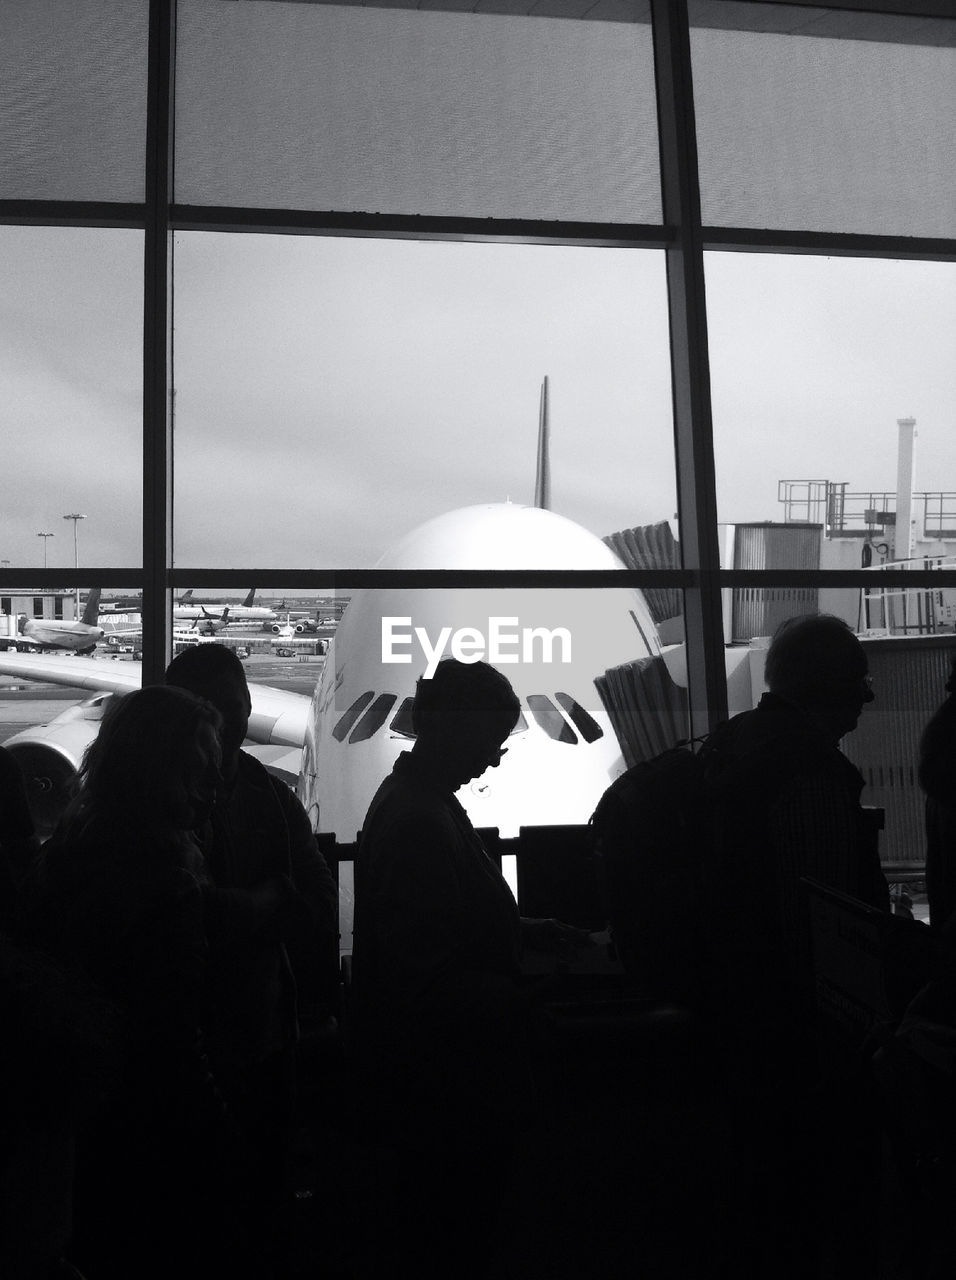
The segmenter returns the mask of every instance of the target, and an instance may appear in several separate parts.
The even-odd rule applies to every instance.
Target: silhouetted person
[[[202,998],[206,943],[203,925],[203,859],[190,834],[210,812],[219,780],[219,713],[183,690],[149,686],[111,704],[80,771],[80,787],[58,830],[44,848],[28,919],[31,936],[50,953],[99,986],[120,1012],[125,1050],[121,1081],[93,1124],[79,1134],[75,1188],[76,1259],[96,1279],[244,1274],[249,1252],[238,1188],[247,1180],[245,1147],[212,1077],[202,1038]]]
[[[196,834],[211,882],[205,889],[206,927],[209,941],[208,1050],[219,1082],[256,1148],[257,1194],[275,1207],[285,1173],[296,1102],[296,1047],[303,1011],[310,1026],[330,1021],[338,987],[338,910],[336,885],[318,848],[306,813],[287,785],[241,748],[250,722],[251,700],[243,665],[231,648],[209,643],[185,650],[168,665],[166,683],[186,689],[210,702],[222,716],[222,774],[211,815]]]
[[[400,757],[368,807],[357,856],[351,1023],[358,1112],[368,1143],[379,1146],[381,1180],[367,1208],[375,1240],[371,1269],[387,1264],[395,1274],[481,1276],[492,1245],[499,1199],[506,1186],[515,1131],[531,1104],[525,1037],[529,1000],[519,981],[523,932],[578,939],[581,933],[550,922],[522,922],[510,889],[486,853],[455,791],[500,762],[520,707],[508,681],[490,665],[444,660],[431,679],[418,681],[412,714],[415,745]]]
[[[846,624],[831,615],[813,615],[787,621],[777,630],[767,656],[765,674],[768,690],[756,708],[718,727],[702,749],[713,821],[713,846],[705,873],[706,982],[710,992],[710,1011],[724,1047],[726,1068],[753,1177],[758,1274],[815,1276],[819,1245],[819,1191],[829,1161],[823,1156],[836,1123],[833,1080],[820,1074],[807,905],[800,877],[809,876],[888,912],[889,893],[859,801],[864,779],[838,748],[841,739],[854,728],[865,705],[873,700],[865,650]],[[851,1207],[830,1205],[830,1218],[853,1213],[853,1185],[838,1189]],[[852,1147],[859,1135],[847,1136],[841,1126],[840,1139]]]
[[[97,1027],[84,1023],[83,989],[45,955],[21,945],[21,898],[35,867],[38,850],[22,775],[14,756],[0,747],[0,1274],[7,1280],[48,1280],[66,1249],[71,1235],[75,1127],[96,1088]]]
[[[0,746],[0,932],[11,934],[15,927],[19,898],[24,881],[33,873],[39,847],[29,806],[25,781],[16,759],[4,748]]]
[[[925,793],[926,867],[927,889],[931,924],[938,932],[956,911],[956,658],[953,658],[950,677],[944,687],[949,695],[927,724],[920,743],[919,782]]]

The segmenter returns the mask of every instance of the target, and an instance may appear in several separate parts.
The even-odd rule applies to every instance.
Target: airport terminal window
[[[769,538],[785,536],[773,530],[734,560],[728,545],[726,568],[860,568],[863,544],[893,543],[901,420],[915,419],[911,489],[940,496],[913,513],[930,545],[946,550],[940,539],[955,522],[941,503],[941,492],[956,488],[952,449],[953,406],[956,402],[956,370],[952,357],[956,318],[956,267],[953,263],[763,254],[710,253],[705,256],[719,520],[727,524],[785,523],[791,526],[790,550],[770,546]],[[823,525],[823,540],[804,548],[798,524]],[[919,553],[919,535],[908,550],[883,558],[900,560]]]
[[[692,45],[703,223],[724,226],[946,237],[956,236],[956,146],[953,123],[956,46],[952,23],[900,16],[856,14],[773,5],[753,5],[753,30],[724,30],[727,5],[699,0],[693,7]]]
[[[0,13],[0,199],[143,201],[145,190],[143,160],[146,126],[148,0],[5,0]]]
[[[13,565],[55,568],[126,566],[142,563],[142,336],[143,332],[142,231],[67,227],[0,226],[0,278],[3,282],[3,308],[0,323],[0,400],[2,404],[4,464],[0,471],[0,508],[3,512],[3,554]]]
[[[175,198],[185,204],[385,211],[404,214],[660,223],[661,212],[653,61],[650,25],[391,7],[360,7],[301,4],[224,4],[216,0],[178,0]]]
[[[175,552],[177,564],[319,567],[375,565],[422,521],[471,504],[533,502],[543,379],[548,376],[551,508],[600,536],[672,519],[676,505],[664,255],[660,252],[558,246],[190,233],[175,240]]]
[[[845,526],[855,511],[843,496],[880,498],[858,515],[868,533],[891,511],[897,421],[917,420],[916,489],[938,492],[922,517],[941,533],[949,527],[952,460],[942,443],[951,417],[954,224],[952,93],[956,22],[895,18],[900,0],[873,1],[874,14],[798,6],[692,0],[690,18],[701,202],[663,210],[675,159],[658,146],[655,89],[680,103],[688,78],[654,62],[650,24],[408,9],[181,0],[168,82],[175,85],[175,203],[168,210],[145,204],[146,178],[163,160],[146,151],[146,21],[167,11],[153,0],[50,0],[0,6],[0,274],[4,281],[1,391],[6,419],[1,580],[5,589],[50,590],[58,567],[136,568],[149,603],[186,568],[208,585],[218,568],[262,570],[266,589],[300,566],[320,590],[339,566],[372,566],[421,518],[469,504],[530,498],[541,378],[550,382],[553,508],[600,536],[670,521],[678,536],[672,400],[685,459],[687,420],[706,442],[712,389],[719,521],[799,523],[799,504]],[[680,467],[685,548],[705,526],[730,568],[754,565],[717,531],[706,464]],[[165,505],[142,491],[170,412],[176,452],[173,538],[167,539]],[[664,252],[695,258],[706,244],[706,293],[676,299]],[[175,375],[161,361],[167,230],[173,233]],[[715,614],[687,609],[688,645],[717,654],[708,684],[721,682]],[[694,554],[668,587],[694,593],[715,580],[713,556]],[[801,589],[843,607],[812,563],[801,562]],[[162,657],[164,622],[154,610],[144,646]],[[686,355],[701,331],[710,343],[697,366]],[[142,547],[164,549],[159,575],[143,560]],[[680,24],[683,7],[654,3],[657,15]],[[342,732],[346,738],[375,695],[370,692]],[[759,599],[765,620],[788,601]],[[28,584],[3,574],[36,565]],[[832,484],[804,492],[777,482]],[[756,620],[740,608],[741,635]]]

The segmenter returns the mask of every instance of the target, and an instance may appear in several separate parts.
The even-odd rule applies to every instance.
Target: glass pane
[[[672,745],[687,735],[686,692],[680,685],[682,666],[678,650],[662,651],[659,634],[642,594],[628,589],[453,589],[429,591],[399,588],[339,590],[339,599],[348,601],[334,635],[309,712],[298,792],[323,840],[333,841],[347,861],[373,795],[399,755],[413,747],[415,739],[409,705],[419,677],[431,675],[442,657],[488,661],[507,676],[520,700],[521,712],[500,765],[465,783],[457,794],[476,827],[496,832],[502,841],[517,840],[521,828],[586,824],[604,790],[627,764]],[[341,876],[343,948],[351,947],[351,868],[345,865]],[[517,883],[513,864],[503,867],[513,886]]]
[[[140,685],[141,618],[136,598],[129,592],[85,588],[81,590],[7,588],[0,590],[0,741],[14,756],[23,771],[35,826],[42,839],[50,835],[72,792],[73,780],[87,747],[97,733],[104,710],[113,696]]]
[[[873,701],[864,707],[857,726],[839,745],[863,776],[862,804],[882,811],[879,841],[881,862],[896,899],[906,897],[916,917],[926,919],[924,797],[918,778],[919,746],[924,727],[946,697],[945,686],[954,654],[952,635],[895,637],[876,635],[862,637],[872,681]],[[753,702],[757,701],[766,688],[762,677],[768,642],[731,650],[729,665],[746,672],[753,682]],[[770,574],[767,590],[780,590]],[[820,601],[825,612],[828,602]]]
[[[403,539],[423,522],[470,505],[514,503],[513,516],[534,499],[542,382],[549,376],[550,498],[553,510],[599,537],[671,519],[676,506],[663,254],[649,251],[189,233],[176,237],[175,397],[176,563],[209,566],[366,567],[388,557],[406,567],[611,567],[618,562],[606,554],[581,560],[570,546],[575,530],[560,544],[552,531],[527,554],[507,540],[466,545],[464,529],[441,526],[409,548]]]
[[[956,391],[956,265],[943,263],[711,253],[706,268],[719,518],[723,523],[724,567],[856,569],[892,562],[944,564],[956,554],[956,449],[952,428]],[[918,629],[915,602],[906,620],[895,604],[881,614],[876,595],[865,613],[858,590],[807,592],[789,588],[770,597],[737,598],[734,639],[769,633],[785,613],[818,606],[840,612],[854,626]],[[940,603],[932,626],[924,609],[925,631],[952,625],[948,597]]]
[[[950,237],[956,234],[956,21],[884,17],[874,25],[870,15],[835,14],[804,7],[697,3],[692,12],[692,47],[703,222],[709,225]],[[723,31],[730,10],[745,29]]]
[[[0,199],[83,200],[138,202],[144,200],[148,23],[148,0],[5,0],[0,7]]]
[[[3,556],[13,566],[80,567],[141,564],[142,550],[142,412],[143,236],[137,231],[0,226],[0,277],[2,292],[0,331],[0,422],[4,443],[4,465],[0,470],[0,506],[5,514]]]
[[[442,657],[488,661],[509,678],[522,703],[521,718],[509,741],[507,758],[496,772],[462,788],[461,797],[477,827],[497,828],[503,838],[513,838],[521,826],[586,823],[607,783],[628,763],[686,736],[685,693],[675,684],[682,668],[665,665],[659,634],[642,594],[628,589],[452,589],[431,591],[396,588],[339,592],[349,600],[335,633],[311,712],[316,719],[308,732],[300,793],[321,833],[334,833],[342,844],[354,841],[374,791],[400,753],[415,740],[406,700],[413,696],[417,678],[431,676]]]
[[[176,196],[178,202],[281,208],[621,222],[661,221],[651,35],[649,25],[386,8],[180,0],[178,33]]]

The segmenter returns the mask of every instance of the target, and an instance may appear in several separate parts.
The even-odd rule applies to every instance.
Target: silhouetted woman
[[[945,686],[949,696],[926,725],[920,745],[919,781],[926,795],[925,816],[927,845],[926,862],[927,887],[931,924],[938,931],[956,910],[956,658],[952,658],[951,675]]]
[[[229,1261],[236,1232],[230,1196],[242,1171],[243,1150],[209,1070],[201,1037],[201,989],[205,952],[202,910],[203,861],[189,833],[208,815],[219,778],[219,715],[210,705],[175,687],[150,687],[124,697],[110,706],[81,770],[79,791],[43,854],[31,920],[34,940],[95,981],[118,1008],[124,1025],[123,1080],[89,1132],[79,1136],[75,1193],[75,1260],[97,1278],[238,1274]]]

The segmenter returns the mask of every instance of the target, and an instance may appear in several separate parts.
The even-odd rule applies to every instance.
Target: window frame
[[[75,569],[0,568],[0,590],[91,587],[142,590],[143,683],[160,682],[172,649],[172,593],[185,587],[247,590],[250,568],[173,567],[171,405],[173,358],[171,339],[172,239],[177,230],[393,238],[658,249],[666,254],[675,457],[683,568],[649,571],[389,571],[327,566],[305,571],[277,567],[253,571],[261,590],[315,589],[328,593],[346,581],[350,588],[429,587],[673,587],[683,591],[692,735],[704,734],[727,710],[721,594],[728,587],[873,585],[864,571],[791,570],[785,572],[720,568],[703,256],[707,251],[788,253],[956,262],[956,239],[709,227],[701,223],[688,0],[649,0],[655,63],[663,218],[661,225],[508,220],[180,205],[172,204],[176,0],[150,0],[144,203],[0,200],[0,224],[140,229],[144,231],[143,442],[142,567]],[[951,18],[950,0],[830,0],[829,9],[935,18]],[[884,586],[956,587],[956,570],[899,571],[885,573]]]

